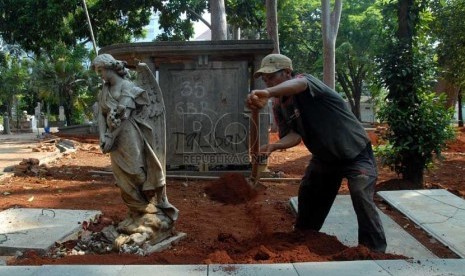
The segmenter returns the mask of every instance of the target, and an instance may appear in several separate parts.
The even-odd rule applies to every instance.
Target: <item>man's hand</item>
[[[246,104],[248,108],[253,109],[261,109],[267,104],[268,100],[270,97],[269,92],[266,90],[254,90],[248,95],[247,99]]]

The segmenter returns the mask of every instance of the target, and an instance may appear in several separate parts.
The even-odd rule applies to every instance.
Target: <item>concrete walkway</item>
[[[459,256],[465,259],[465,200],[443,189],[433,189],[429,190],[415,190],[383,191],[377,193],[392,206],[400,211],[434,237],[447,246]]]
[[[336,236],[344,245],[352,247],[357,246],[358,242],[358,227],[356,215],[352,205],[351,199],[349,195],[338,195],[329,213],[321,230],[320,231],[329,235]],[[387,247],[386,252],[405,256],[414,259],[432,259],[437,257],[389,217],[380,210],[377,210],[381,218],[387,239]],[[297,197],[292,197],[289,201],[294,212],[297,213],[298,200]]]
[[[402,260],[393,260],[334,262],[292,263],[278,264],[261,264],[207,265],[55,265],[33,266],[0,266],[0,276],[7,276],[11,275],[20,276],[79,276],[83,275],[90,276],[117,275],[152,275],[175,276],[183,275],[206,276],[248,275],[253,276],[301,276],[305,275],[320,276],[347,276],[374,275],[387,276],[391,275],[398,276],[436,276],[440,275],[461,276],[465,275],[465,259],[453,259],[445,260],[435,259],[433,260],[418,260],[414,261]]]

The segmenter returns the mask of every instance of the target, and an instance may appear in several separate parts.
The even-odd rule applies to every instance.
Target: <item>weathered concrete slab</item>
[[[352,206],[352,202],[349,195],[338,195],[322,228],[321,232],[336,236],[342,243],[348,246],[357,246],[358,242],[358,226],[355,212]],[[408,233],[388,216],[379,210],[378,211],[384,226],[387,242],[387,247],[386,252],[389,253],[398,254],[417,259],[432,258],[438,258]],[[296,196],[290,199],[291,208],[297,213],[298,200]]]
[[[376,263],[392,275],[401,276],[427,276],[450,275],[465,275],[465,259],[434,259],[428,260],[417,260],[413,261],[405,260],[381,260],[375,261]]]
[[[404,214],[413,221],[460,256],[465,259],[465,200],[443,189],[435,189],[431,190],[415,190],[383,191],[377,193],[391,205]]]
[[[391,275],[381,267],[373,261],[349,261],[345,262],[318,262],[296,263],[294,265],[298,275],[326,276],[337,276],[341,275],[348,276],[353,276],[368,275],[373,276],[378,275],[383,276],[387,276]]]
[[[250,276],[298,276],[293,264],[268,264],[264,265],[258,264],[243,265],[239,264],[232,264],[230,265],[209,265],[208,275],[211,276],[233,275]],[[309,274],[299,274],[302,275],[311,275]]]
[[[341,275],[348,276],[370,275],[417,276],[437,276],[442,275],[457,276],[461,276],[465,275],[465,259],[424,259],[422,260],[398,260],[354,261],[332,262],[310,263],[295,263],[294,265],[299,275],[326,276],[337,276]]]
[[[204,276],[208,275],[208,265],[136,265],[125,265],[121,271],[120,271],[119,275],[152,275],[175,276],[183,275],[196,276]]]
[[[40,269],[41,271],[41,266],[0,266],[0,275],[5,276],[27,276],[38,275],[36,274]]]
[[[55,265],[57,266],[49,265],[45,265],[33,275],[35,276],[83,276],[81,275],[90,276],[94,276],[117,275],[144,275],[137,273],[137,269],[132,270],[135,272],[129,274],[123,274],[119,273],[123,270],[124,265]]]
[[[81,228],[82,221],[92,221],[102,212],[94,210],[78,210],[56,209],[15,208],[4,210],[0,214],[0,249],[0,255],[11,255],[18,251],[24,251],[30,249],[37,251],[39,253],[44,253],[57,241],[61,241],[78,232]]]
[[[225,275],[275,276],[294,276],[303,275],[322,276],[379,275],[384,276],[388,275],[397,276],[431,276],[436,275],[463,276],[465,269],[465,259],[436,259],[432,260],[425,259],[421,260],[375,260],[324,262],[317,262],[274,264],[236,264],[188,265],[55,265],[33,266],[0,266],[0,275],[41,276],[78,276],[131,275],[162,275],[167,276],[176,275],[218,276]]]

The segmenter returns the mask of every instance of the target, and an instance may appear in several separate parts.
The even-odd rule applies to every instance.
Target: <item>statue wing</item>
[[[137,66],[137,77],[136,84],[147,92],[150,103],[149,106],[149,119],[154,137],[154,150],[163,168],[166,170],[166,127],[165,108],[162,91],[155,77],[146,63],[139,63]]]
[[[165,114],[165,109],[162,92],[155,77],[152,72],[149,68],[147,64],[143,63],[139,63],[137,66],[137,78],[136,82],[138,86],[147,91],[151,105],[150,104],[151,108],[149,117],[159,116]]]

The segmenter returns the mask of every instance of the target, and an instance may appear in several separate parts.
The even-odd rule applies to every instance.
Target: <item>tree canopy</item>
[[[433,23],[433,27],[438,40],[438,56],[440,65],[443,67],[443,72],[444,76],[454,83],[460,85],[465,83],[465,29],[465,20],[463,20],[463,16],[465,13],[465,2],[460,0],[452,0],[448,1],[436,1],[434,8],[436,19]]]
[[[90,34],[82,0],[0,0],[0,34],[7,44],[18,44],[25,50],[38,54],[51,51],[58,41],[68,46],[72,46],[90,41]],[[117,43],[129,42],[133,38],[138,38],[144,35],[143,27],[147,25],[153,12],[160,14],[159,23],[164,32],[159,38],[163,40],[188,40],[193,34],[192,21],[199,21],[199,16],[207,7],[207,2],[199,0],[157,1],[133,0],[129,1],[121,0],[86,0],[87,6],[97,42],[99,47]]]
[[[362,93],[373,84],[387,88],[391,100],[396,99],[396,95],[416,98],[416,88],[426,89],[436,75],[438,68],[457,85],[464,84],[465,52],[464,47],[465,27],[461,17],[465,9],[463,1],[454,0],[415,1],[411,0],[345,0],[343,8],[336,46],[336,77],[339,85],[336,89],[344,92],[357,115],[357,104]],[[32,53],[37,62],[50,62],[54,66],[61,61],[56,55],[58,47],[64,47],[70,54],[81,45],[90,41],[90,34],[82,0],[0,0],[0,35],[8,45],[18,47],[28,53]],[[91,22],[99,47],[117,43],[129,42],[144,35],[144,26],[149,24],[151,15],[158,13],[161,31],[158,40],[189,40],[193,34],[192,22],[202,20],[203,11],[211,9],[209,0],[132,0],[86,0]],[[292,58],[296,72],[309,72],[322,79],[323,65],[322,20],[322,0],[279,0],[277,6],[280,44],[280,52]],[[258,39],[267,37],[266,27],[267,15],[264,0],[225,0],[228,25],[233,29],[241,29],[243,39]],[[400,26],[398,21],[406,22],[407,18],[411,22]],[[381,22],[381,6],[385,7]],[[414,9],[405,9],[415,3]],[[376,63],[383,67],[374,67]],[[75,76],[80,79],[85,77]]]

